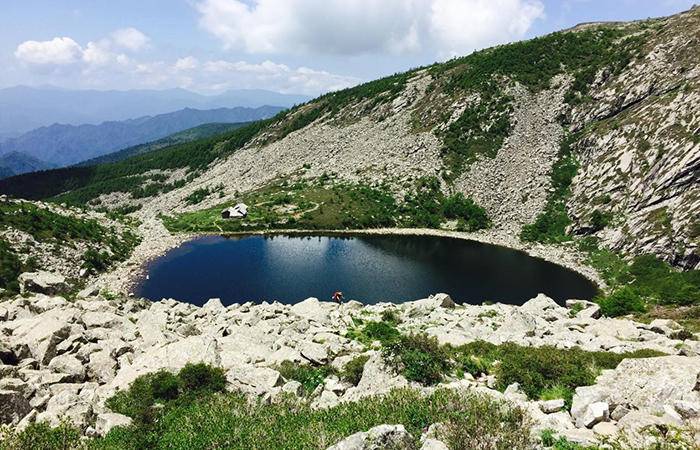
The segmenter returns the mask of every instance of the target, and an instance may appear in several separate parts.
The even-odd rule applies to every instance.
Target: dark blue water
[[[364,303],[412,301],[439,292],[449,293],[455,301],[476,304],[486,301],[521,304],[541,292],[560,302],[570,298],[591,299],[596,293],[595,285],[579,274],[562,267],[507,248],[458,239],[420,236],[367,236],[345,237],[317,236],[279,236],[218,237],[211,236],[194,239],[153,262],[148,269],[149,279],[143,281],[137,294],[153,300],[172,298],[200,305],[210,298],[219,297],[226,304],[249,301],[275,300],[285,303],[295,303],[309,297],[329,300],[334,291],[343,291],[346,299],[355,299]]]

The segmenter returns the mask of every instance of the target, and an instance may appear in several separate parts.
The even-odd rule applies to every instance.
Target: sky
[[[280,92],[315,95],[468,53],[488,46],[535,37],[585,22],[640,19],[673,14],[690,8],[696,0],[0,0],[0,88],[17,85],[52,86],[74,89],[163,89],[180,87],[209,95],[231,89],[266,89]]]

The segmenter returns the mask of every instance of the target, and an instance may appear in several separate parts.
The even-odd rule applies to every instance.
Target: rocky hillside
[[[47,203],[10,200],[0,195],[0,300],[20,292],[22,285],[28,285],[48,294],[67,293],[89,281],[96,275],[112,268],[113,264],[128,258],[140,239],[132,232],[134,223],[130,220],[126,221],[103,213],[88,212]],[[54,274],[37,272],[47,270]]]
[[[185,441],[199,448],[249,448],[252,430],[241,425],[254,420],[252,406],[216,410],[225,397],[196,396],[202,408],[179,418],[168,402],[170,394],[147,394],[145,378],[128,393],[130,382],[162,368],[175,373],[190,363],[204,363],[222,369],[227,389],[266,400],[255,408],[275,408],[266,403],[288,405],[298,414],[318,415],[320,423],[299,423],[300,429],[288,429],[286,412],[278,411],[278,433],[261,432],[259,448],[289,448],[295,433],[309,433],[302,448],[327,448],[346,436],[333,426],[337,417],[350,414],[347,430],[367,431],[373,420],[386,420],[392,413],[365,412],[354,416],[343,408],[363,408],[379,394],[393,393],[395,414],[405,414],[402,423],[410,427],[413,413],[401,411],[407,396],[417,402],[441,388],[473,400],[458,407],[470,409],[482,395],[497,402],[488,413],[515,407],[530,419],[520,419],[517,449],[549,447],[545,439],[590,445],[606,441],[622,442],[622,448],[650,448],[657,439],[691,443],[700,405],[696,382],[700,369],[700,346],[675,323],[664,319],[645,325],[622,319],[599,318],[599,307],[586,302],[571,301],[567,310],[542,294],[521,306],[456,306],[445,293],[411,303],[364,306],[354,301],[339,306],[311,298],[292,306],[273,303],[224,306],[215,298],[201,308],[171,300],[156,303],[124,298],[107,299],[90,289],[80,292],[75,301],[43,295],[20,297],[0,305],[0,399],[0,422],[14,424],[21,430],[38,421],[57,426],[63,420],[88,436],[103,435],[116,426],[135,425],[98,443],[95,448],[186,448]],[[482,438],[489,442],[508,439],[505,422],[490,430],[484,417],[482,434],[465,431],[459,438],[450,433],[450,422],[465,414],[440,413],[435,404],[421,406],[418,436],[407,434],[403,426],[393,429],[411,450],[426,425],[434,425],[422,439],[458,439],[450,448],[479,448],[464,445]],[[360,444],[380,430],[353,436],[333,449],[387,448]],[[151,395],[167,404],[151,411],[138,409],[154,401]],[[153,429],[148,423],[161,409],[166,419]],[[195,430],[185,424],[204,413]],[[231,425],[221,427],[231,413]],[[313,426],[323,428],[325,433],[314,432]],[[678,437],[671,429],[685,430]],[[207,383],[200,372],[198,383]]]

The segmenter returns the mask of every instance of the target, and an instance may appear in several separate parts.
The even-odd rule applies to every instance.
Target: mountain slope
[[[235,106],[253,108],[269,105],[288,107],[305,102],[310,97],[300,95],[284,94],[262,90],[232,90],[216,95],[206,96],[182,89],[156,90],[109,91],[89,90],[72,90],[49,87],[35,87],[18,86],[0,89],[0,133],[23,133],[39,127],[60,123],[76,125],[85,124],[98,124],[105,121],[120,121],[136,117],[158,115],[186,108],[207,109],[225,108]]]
[[[0,156],[0,178],[3,178],[24,173],[31,172],[53,168],[54,166],[24,153],[16,152],[11,152]]]
[[[695,62],[700,56],[700,7],[672,17],[630,23],[588,24],[532,40],[493,48],[461,58],[396,75],[321,97],[267,121],[247,126],[222,137],[164,149],[113,165],[98,166],[93,172],[46,172],[40,187],[36,179],[14,178],[0,185],[0,191],[29,196],[57,195],[60,201],[98,205],[107,208],[140,208],[140,217],[187,213],[173,220],[191,231],[218,227],[216,210],[249,192],[288,192],[295,183],[306,183],[307,188],[355,185],[391,195],[400,207],[392,210],[393,224],[402,224],[401,213],[410,210],[431,215],[441,207],[430,203],[436,187],[447,195],[461,193],[486,209],[496,234],[536,243],[554,244],[585,236],[595,237],[607,247],[631,254],[653,253],[680,267],[700,267],[698,211],[700,207],[700,68]],[[272,211],[263,226],[289,226],[295,214]],[[428,217],[421,225],[451,227],[448,217]],[[337,199],[320,205],[317,211],[337,211]],[[362,203],[378,197],[376,193],[362,198]],[[361,226],[350,219],[346,226]]]
[[[118,122],[105,122],[99,125],[83,125],[77,126],[56,124],[31,131],[19,137],[0,143],[0,155],[15,152],[22,153],[56,166],[63,166],[73,164],[110,153],[116,150],[161,138],[182,130],[206,123],[219,122],[237,123],[258,120],[270,117],[284,109],[280,107],[264,106],[253,109],[240,107],[209,110],[197,110],[188,108],[174,112],[151,117],[144,117]]]
[[[154,141],[130,147],[92,159],[81,162],[78,166],[86,166],[116,162],[139,155],[182,143],[185,143],[210,137],[216,135],[225,133],[245,125],[245,123],[207,123],[175,133],[164,138]]]

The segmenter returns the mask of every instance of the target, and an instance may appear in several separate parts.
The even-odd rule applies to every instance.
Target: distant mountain
[[[185,108],[209,109],[237,107],[257,108],[266,105],[274,105],[288,107],[305,102],[311,98],[302,95],[286,94],[262,90],[231,90],[218,95],[208,96],[181,89],[159,90],[106,91],[90,90],[69,90],[52,87],[37,88],[22,86],[0,89],[0,135],[10,132],[26,132],[39,127],[59,123],[76,125],[85,124],[96,124],[106,121],[120,121],[135,117],[157,115]]]
[[[29,172],[32,172],[54,168],[55,166],[23,153],[17,152],[12,152],[1,156],[0,157],[0,178],[6,178],[12,176]]]
[[[195,127],[179,132],[158,140],[130,147],[102,156],[81,162],[77,166],[88,166],[115,162],[177,144],[189,142],[225,133],[245,125],[248,123],[210,123]]]
[[[210,110],[199,110],[188,108],[176,112],[121,121],[105,122],[99,125],[68,125],[56,124],[31,131],[20,136],[0,143],[0,156],[16,152],[24,154],[57,167],[70,165],[107,154],[128,147],[159,139],[177,132],[206,123],[232,123],[249,122],[272,117],[285,108],[274,106],[263,106],[256,108],[222,108]]]

